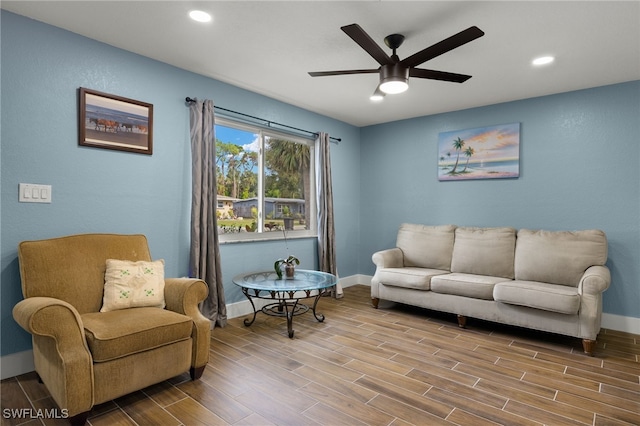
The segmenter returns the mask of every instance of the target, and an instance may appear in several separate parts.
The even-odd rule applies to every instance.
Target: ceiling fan
[[[403,92],[407,90],[409,77],[438,80],[461,83],[469,79],[471,75],[466,75],[427,69],[415,68],[425,62],[483,36],[484,32],[477,27],[473,26],[420,51],[400,61],[396,51],[406,38],[400,34],[392,34],[384,38],[385,43],[392,51],[392,56],[388,55],[359,25],[354,23],[340,28],[380,64],[379,68],[373,69],[309,72],[310,76],[314,77],[356,74],[379,73],[380,82],[374,94],[381,98],[386,94],[394,94]]]

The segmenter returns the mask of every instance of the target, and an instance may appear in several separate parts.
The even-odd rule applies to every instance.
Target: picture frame
[[[439,133],[438,140],[438,181],[446,181],[518,178],[520,173],[520,122]]]
[[[93,147],[152,155],[153,151],[153,105],[148,103],[80,87],[79,92],[80,99],[79,106],[79,145]]]

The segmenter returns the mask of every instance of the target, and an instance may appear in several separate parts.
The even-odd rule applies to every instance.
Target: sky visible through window
[[[247,131],[232,128],[224,126],[216,125],[215,132],[215,138],[224,142],[231,143],[241,146],[246,150],[257,152],[259,143],[258,140],[258,135]]]

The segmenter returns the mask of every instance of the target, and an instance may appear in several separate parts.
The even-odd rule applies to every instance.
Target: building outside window
[[[216,174],[218,193],[218,225],[220,242],[262,239],[282,238],[285,230],[288,237],[305,236],[316,236],[315,221],[314,140],[252,125],[218,118],[215,125],[216,145]]]

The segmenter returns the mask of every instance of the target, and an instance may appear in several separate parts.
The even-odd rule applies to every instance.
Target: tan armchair
[[[200,378],[208,361],[210,338],[210,321],[199,312],[198,305],[207,296],[208,288],[202,280],[186,278],[165,279],[164,293],[166,308],[152,307],[139,307],[101,312],[107,258],[134,261],[150,261],[151,257],[146,238],[142,235],[85,234],[38,241],[20,242],[18,253],[24,299],[13,308],[13,315],[18,324],[32,334],[35,370],[60,408],[64,409],[73,424],[84,424],[93,406],[113,399],[189,371],[193,380]]]

